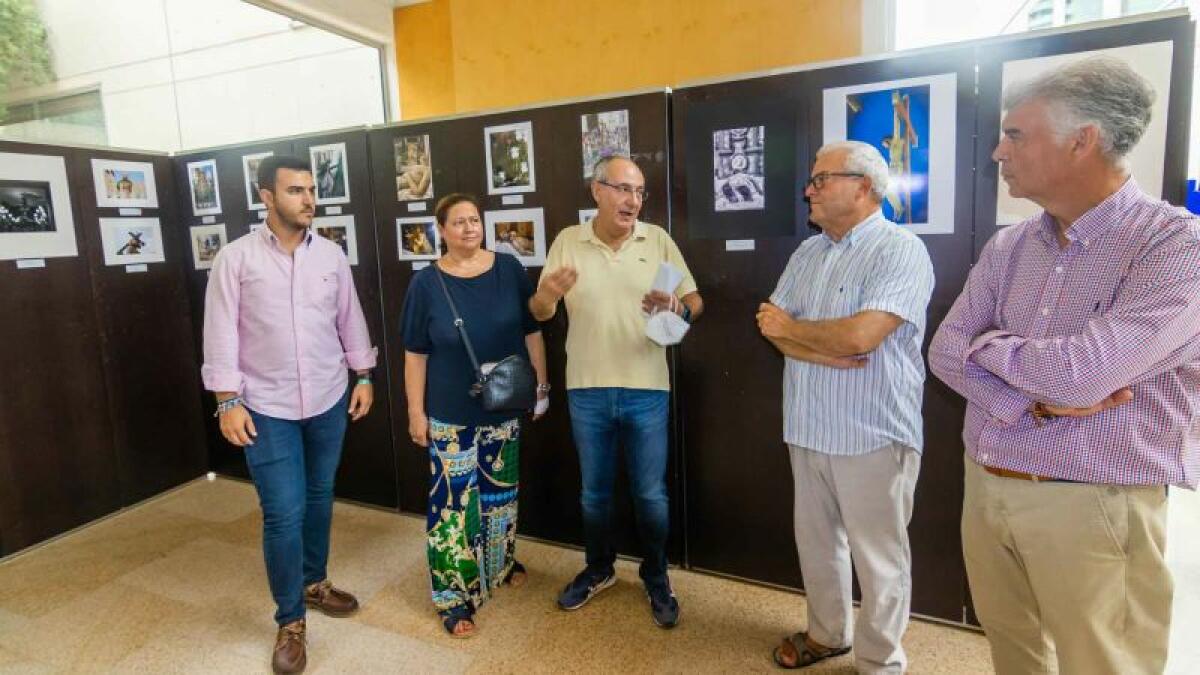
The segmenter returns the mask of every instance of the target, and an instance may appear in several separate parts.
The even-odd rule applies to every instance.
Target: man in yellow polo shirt
[[[530,300],[531,313],[542,322],[554,316],[559,299],[564,299],[569,319],[566,380],[574,440],[579,453],[583,484],[581,497],[586,543],[586,568],[562,591],[557,602],[562,609],[575,610],[615,582],[615,555],[610,532],[610,505],[617,468],[617,440],[623,442],[644,558],[640,570],[656,624],[667,629],[677,624],[679,609],[667,576],[666,546],[669,516],[665,478],[668,450],[669,380],[664,348],[645,336],[647,314],[669,310],[692,322],[704,308],[695,283],[675,243],[661,227],[636,220],[646,197],[643,173],[627,156],[602,158],[594,167],[591,191],[599,210],[591,222],[565,228],[552,243],[536,294]],[[650,290],[662,262],[675,266],[684,276],[673,294]]]

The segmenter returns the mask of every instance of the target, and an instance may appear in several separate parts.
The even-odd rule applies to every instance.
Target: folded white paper
[[[678,344],[690,329],[690,324],[681,317],[673,312],[665,311],[658,311],[647,320],[645,333],[649,339],[662,346],[667,346]]]

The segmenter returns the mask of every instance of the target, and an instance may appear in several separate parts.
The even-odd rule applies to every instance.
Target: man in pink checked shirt
[[[372,347],[346,256],[340,247],[310,231],[315,209],[315,188],[308,162],[294,157],[272,156],[263,160],[258,169],[259,194],[267,209],[266,226],[225,246],[215,259],[206,291],[203,382],[217,397],[221,432],[230,443],[243,447],[263,511],[263,548],[270,588],[277,607],[275,618],[279,626],[272,662],[275,673],[300,673],[306,665],[305,605],[331,616],[346,616],[358,610],[356,597],[332,586],[326,575],[334,481],[347,422],[367,415],[374,397],[369,371],[376,365],[377,350]],[[347,369],[357,371],[356,385],[349,391]]]
[[[1121,61],[1096,56],[1052,71],[1006,91],[1002,138],[993,154],[1012,196],[1029,198],[1045,212],[999,232],[985,247],[963,291],[933,339],[929,355],[932,372],[967,399],[963,549],[974,604],[989,640],[998,673],[1055,672],[1098,674],[1162,673],[1166,661],[1173,583],[1165,561],[1167,484],[1196,488],[1200,468],[1200,220],[1144,193],[1130,175],[1124,158],[1148,126],[1155,93],[1142,78]]]

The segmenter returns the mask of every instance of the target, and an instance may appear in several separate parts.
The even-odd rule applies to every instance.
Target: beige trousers
[[[962,522],[963,550],[975,609],[988,637],[995,669],[1000,675],[1056,672],[1066,675],[1132,675],[1163,672],[1167,655],[1173,584],[1165,559],[1167,500],[1164,486],[1116,486],[1058,482],[1035,482],[995,476],[987,472],[968,455],[965,459],[965,491]]]

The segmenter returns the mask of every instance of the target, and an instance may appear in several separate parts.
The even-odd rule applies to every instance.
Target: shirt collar
[[[1067,228],[1066,235],[1069,242],[1080,241],[1086,248],[1091,241],[1119,223],[1122,218],[1140,197],[1142,192],[1135,179],[1131,175],[1119,189],[1086,212]],[[1051,215],[1042,211],[1040,234],[1044,241],[1058,249],[1058,224]]]
[[[836,246],[843,243],[848,246],[852,246],[861,241],[872,232],[882,225],[886,220],[883,216],[882,209],[878,209],[857,224],[838,242],[835,241],[822,231],[822,236],[828,246]]]
[[[593,241],[604,246],[604,244],[595,234],[593,224],[595,219],[591,219],[581,225],[582,228],[581,241]],[[644,222],[636,220],[631,238],[638,240],[645,240],[647,229]]]
[[[265,243],[278,245],[278,239],[268,226],[264,218],[258,232]],[[307,246],[311,245],[313,234],[311,225],[306,231],[303,243]]]

